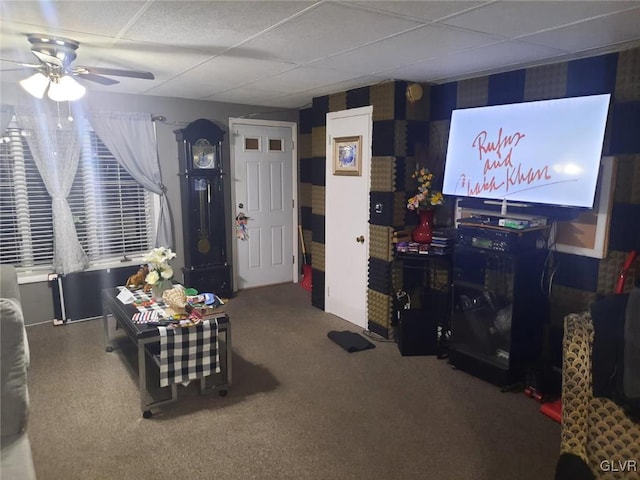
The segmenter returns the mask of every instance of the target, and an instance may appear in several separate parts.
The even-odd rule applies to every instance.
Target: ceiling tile
[[[488,2],[485,1],[439,1],[435,0],[423,1],[406,1],[359,1],[354,3],[369,9],[401,15],[425,21],[432,21],[444,18],[465,11]]]
[[[22,24],[23,33],[55,33],[78,40],[75,34],[84,32],[95,35],[116,36],[120,31],[139,10],[144,8],[148,2],[141,1],[9,1],[3,0],[0,4],[0,11],[3,22],[12,22]]]
[[[313,97],[327,95],[338,92],[344,92],[351,89],[372,85],[382,82],[388,81],[388,77],[384,77],[371,75],[367,75],[359,77],[353,78],[332,84],[325,85],[309,90],[303,93],[312,94]]]
[[[80,83],[87,88],[87,92],[98,91],[113,93],[147,94],[149,89],[153,84],[151,81],[147,80],[124,77],[109,77],[119,81],[119,84],[105,86],[97,83],[85,80],[80,76],[78,76]]]
[[[157,52],[152,49],[147,49],[147,45],[131,45],[132,48],[120,46],[108,50],[88,48],[86,54],[78,57],[78,64],[82,65],[117,68],[130,69],[141,71],[150,71],[156,78],[157,82],[162,82],[181,74],[208,60],[211,57],[203,53],[189,50],[173,50],[171,55],[167,56],[166,53]]]
[[[511,41],[487,46],[479,49],[469,50],[458,54],[431,59],[417,64],[388,71],[383,73],[395,78],[418,82],[433,81],[431,82],[446,81],[489,73],[495,70],[505,71],[520,68],[545,58],[549,55],[559,53],[546,47],[531,45],[516,41]]]
[[[315,2],[289,1],[269,2],[268,8],[263,8],[262,1],[158,1],[153,3],[144,13],[125,33],[124,37],[134,39],[201,49],[217,52],[236,44],[301,11]]]
[[[308,95],[288,95],[286,96],[270,99],[269,99],[267,104],[273,107],[292,109],[298,110],[309,107],[313,104],[312,103]]]
[[[498,37],[435,25],[430,25],[399,35],[387,40],[367,45],[348,52],[327,58],[313,63],[312,65],[368,74],[392,69],[400,66],[414,63],[434,57],[451,55],[464,50],[494,43],[502,40]]]
[[[206,62],[168,81],[152,90],[154,94],[169,96],[174,92],[185,91],[190,91],[198,98],[204,98],[216,93],[229,90],[281,72],[292,68],[291,64],[258,60],[247,62],[242,59],[226,56],[220,56]]]
[[[308,95],[301,95],[276,93],[251,86],[245,86],[240,88],[234,89],[223,93],[210,96],[205,100],[220,101],[235,103],[254,105],[258,104],[263,105],[279,106],[289,108],[298,107],[304,105]]]
[[[304,66],[261,80],[259,87],[283,93],[304,91],[319,87],[325,84],[332,84],[348,80],[353,76],[336,70],[316,68],[309,66]]]
[[[511,38],[551,29],[586,19],[630,8],[637,5],[637,1],[500,1],[491,3],[443,21],[443,23],[472,30],[499,35]]]
[[[20,63],[37,64],[27,40],[27,33],[57,34],[81,42],[74,65],[100,66],[153,72],[156,81],[115,77],[121,83],[107,87],[83,80],[90,90],[181,97],[284,107],[310,104],[311,98],[357,88],[393,78],[437,83],[547,64],[640,46],[640,1],[500,1],[490,0],[404,1],[326,0],[292,1],[90,0],[36,1],[0,0],[0,78],[3,94],[12,91],[17,81],[35,70],[31,68],[14,70]]]
[[[255,38],[242,46],[259,51],[271,58],[306,63],[338,52],[347,50],[418,26],[419,22],[393,17],[385,16],[377,13],[351,8],[344,4],[323,3],[318,7]]]
[[[602,17],[563,28],[533,35],[522,37],[522,40],[532,43],[560,48],[568,52],[579,52],[618,44],[638,39],[640,30],[640,7],[632,10],[617,14]]]

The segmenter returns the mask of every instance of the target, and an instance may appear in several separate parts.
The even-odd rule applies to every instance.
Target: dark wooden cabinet
[[[179,145],[180,184],[183,225],[184,252],[185,266],[183,270],[185,286],[196,288],[199,292],[211,292],[224,297],[230,297],[233,291],[232,284],[232,269],[228,258],[225,195],[225,174],[223,167],[221,147],[225,132],[212,122],[205,119],[200,119],[190,123],[186,128],[174,131]]]
[[[548,251],[543,249],[531,249],[515,253],[499,252],[471,246],[456,245],[453,258],[453,308],[451,340],[449,349],[450,361],[454,366],[500,386],[508,386],[525,381],[528,373],[533,372],[541,354],[543,332],[548,319],[548,297],[542,288],[545,262]]]

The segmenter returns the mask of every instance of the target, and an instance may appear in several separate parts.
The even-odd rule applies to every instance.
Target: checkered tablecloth
[[[207,319],[195,326],[180,328],[169,328],[162,326],[158,327],[160,335],[160,386],[165,387],[176,382],[185,384],[192,380],[221,372],[218,348],[218,324],[216,319]]]

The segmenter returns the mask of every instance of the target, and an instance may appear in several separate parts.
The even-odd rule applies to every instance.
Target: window
[[[92,264],[124,256],[134,256],[149,251],[153,242],[154,222],[152,194],[144,190],[120,165],[89,126],[83,135],[81,157],[68,200],[73,216],[79,240]],[[0,263],[9,263],[26,269],[51,267],[53,258],[53,226],[51,208],[51,200],[29,149],[26,139],[14,118],[0,144]]]
[[[248,151],[255,151],[260,150],[260,140],[259,138],[255,138],[245,137],[245,150]]]

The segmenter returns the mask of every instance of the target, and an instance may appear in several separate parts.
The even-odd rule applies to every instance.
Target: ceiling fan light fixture
[[[39,72],[19,82],[22,88],[28,92],[31,95],[39,99],[42,99],[47,88],[50,82],[49,78],[41,73]]]
[[[79,99],[85,94],[86,89],[70,76],[66,75],[56,81],[52,81],[48,92],[49,99],[59,102],[64,101],[74,101]]]

